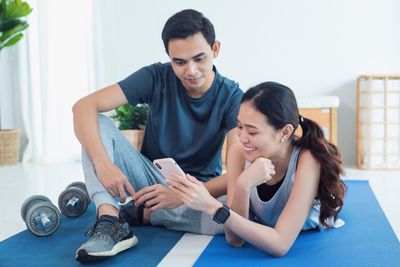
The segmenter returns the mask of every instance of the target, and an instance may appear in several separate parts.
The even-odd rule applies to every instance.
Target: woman
[[[346,188],[340,177],[343,173],[339,150],[325,139],[321,128],[314,122],[300,116],[294,94],[288,87],[274,82],[265,82],[248,90],[243,96],[238,117],[238,133],[240,142],[229,150],[227,165],[228,183],[227,206],[222,204],[210,195],[203,185],[190,175],[182,176],[175,174],[167,180],[185,204],[194,209],[202,211],[214,217],[215,222],[223,223],[227,241],[234,246],[240,246],[246,241],[274,256],[279,257],[284,256],[291,247],[301,230],[316,228],[327,228],[339,226],[338,214],[342,207]],[[294,132],[300,123],[303,133],[301,138],[295,136]],[[251,211],[256,217],[249,219]]]

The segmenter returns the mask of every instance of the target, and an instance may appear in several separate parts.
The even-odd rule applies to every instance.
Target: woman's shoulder
[[[298,156],[297,165],[297,169],[302,168],[306,168],[310,170],[320,171],[320,165],[319,161],[315,158],[310,149],[301,149]]]
[[[299,156],[298,154],[299,160],[304,159],[318,162],[319,161],[315,158],[310,149],[302,148],[298,148],[299,150]]]
[[[302,149],[299,154],[298,159],[297,166],[294,177],[293,176],[294,182],[294,187],[301,191],[306,190],[307,192],[311,192],[316,195],[316,191],[318,187],[319,179],[320,181],[321,166],[318,160],[317,160],[309,149]]]

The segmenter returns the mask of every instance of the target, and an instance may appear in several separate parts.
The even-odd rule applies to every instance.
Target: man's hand
[[[154,211],[158,209],[171,209],[175,208],[179,206],[183,203],[177,196],[173,190],[166,186],[160,184],[156,184],[148,187],[146,187],[135,193],[134,197],[135,201],[135,205],[138,206],[144,203],[147,208],[151,211]]]
[[[111,161],[109,162],[95,165],[96,173],[99,181],[111,195],[120,198],[120,202],[125,202],[126,196],[126,192],[133,197],[135,193],[135,190],[129,182],[127,178],[117,166],[115,166]]]

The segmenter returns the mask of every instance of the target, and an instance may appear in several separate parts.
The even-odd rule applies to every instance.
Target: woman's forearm
[[[249,220],[244,218],[238,214],[233,211],[225,224],[225,229],[231,231],[235,237],[247,242],[275,257],[283,257],[290,248],[293,242],[286,242],[279,232],[273,228],[253,222]]]
[[[249,204],[250,190],[246,189],[239,184],[237,179],[236,181],[231,181],[228,185],[228,193],[227,202],[228,206],[238,214],[243,217],[248,219],[249,211]],[[244,240],[237,235],[227,227],[224,228],[227,242],[232,245],[238,247],[243,245]]]

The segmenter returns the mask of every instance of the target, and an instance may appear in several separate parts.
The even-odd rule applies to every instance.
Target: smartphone
[[[174,159],[170,158],[164,158],[160,159],[157,159],[152,162],[164,177],[165,178],[170,178],[172,172],[175,172],[182,175],[185,175],[185,173],[179,166],[175,161]]]

